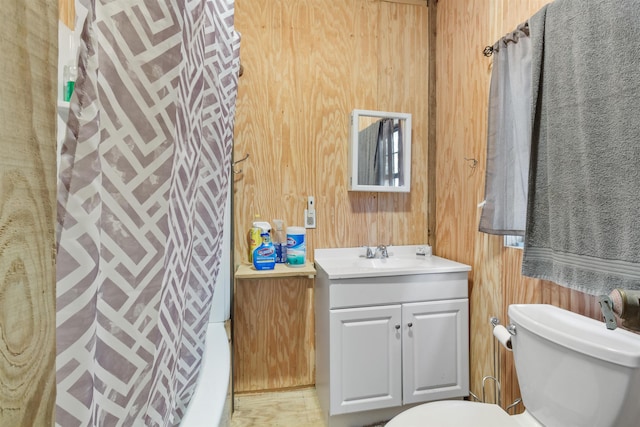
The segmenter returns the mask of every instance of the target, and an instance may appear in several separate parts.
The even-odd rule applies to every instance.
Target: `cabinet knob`
[[[398,324],[396,324],[395,327],[396,330],[399,330],[400,329],[400,325]]]
[[[410,329],[413,325],[413,323],[411,322],[410,323],[409,321],[408,326]]]

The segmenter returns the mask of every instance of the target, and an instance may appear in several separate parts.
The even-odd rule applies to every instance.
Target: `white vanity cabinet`
[[[346,414],[364,413],[388,408],[390,416],[405,409],[405,405],[442,399],[463,397],[469,394],[468,266],[443,259],[452,269],[436,269],[431,273],[370,277],[338,277],[316,259],[316,385],[320,404],[331,425],[343,425],[330,422]]]
[[[403,403],[408,404],[457,397],[467,396],[469,386],[468,329],[469,319],[467,298],[455,300],[437,301],[404,304],[402,313],[403,397]]]
[[[468,304],[466,299],[457,300],[424,302],[370,307],[362,307],[330,310],[330,326],[329,339],[330,353],[331,413],[336,414],[381,408],[468,395],[468,353],[466,349],[468,341]]]
[[[402,405],[402,342],[400,329],[401,317],[401,305],[391,305],[367,308],[351,308],[330,310],[330,331],[329,335],[330,357],[330,385],[331,415],[375,409]]]

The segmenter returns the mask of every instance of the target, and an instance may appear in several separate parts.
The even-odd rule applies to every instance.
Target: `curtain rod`
[[[509,33],[496,42],[491,46],[486,46],[483,50],[483,55],[486,57],[490,57],[493,53],[498,51],[502,43],[506,47],[508,43],[517,43],[519,39],[523,35],[528,37],[530,34],[528,21],[519,25],[513,32]]]

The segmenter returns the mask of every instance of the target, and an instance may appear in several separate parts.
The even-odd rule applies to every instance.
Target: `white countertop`
[[[409,245],[405,246],[388,246],[389,257],[385,259],[366,259],[365,254],[366,249],[358,247],[348,248],[315,249],[314,254],[315,265],[325,271],[330,279],[372,277],[406,275],[444,273],[471,271],[471,266],[436,256],[430,256],[416,255],[419,247],[424,245]]]

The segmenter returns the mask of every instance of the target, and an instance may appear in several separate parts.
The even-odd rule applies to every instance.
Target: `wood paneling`
[[[234,154],[236,158],[250,154],[235,182],[235,233],[240,237],[235,243],[236,260],[246,260],[247,244],[245,236],[255,213],[265,219],[282,218],[287,225],[302,225],[307,195],[315,195],[318,227],[307,231],[309,260],[315,247],[337,247],[384,243],[403,244],[423,242],[427,238],[426,213],[427,112],[427,7],[365,0],[336,0],[319,3],[311,0],[260,2],[253,0],[239,0],[236,5],[236,26],[242,34],[241,57],[245,72],[239,83]],[[417,195],[410,194],[360,193],[347,191],[347,167],[349,115],[354,108],[409,112],[413,114],[413,166],[412,187]]]
[[[314,249],[384,244],[415,244],[428,242],[428,181],[426,172],[428,125],[428,9],[425,1],[409,4],[371,0],[275,0],[267,2],[255,0],[236,0],[235,26],[242,33],[241,58],[245,73],[239,80],[234,149],[234,157],[238,159],[249,153],[249,159],[241,165],[242,173],[234,176],[234,202],[235,260],[239,263],[247,260],[246,234],[256,213],[266,220],[282,218],[287,226],[302,225],[307,196],[314,195],[316,202],[317,228],[307,230],[307,259],[313,260]],[[313,289],[304,281],[241,281],[233,304],[236,358],[251,357],[239,354],[254,349],[263,338],[251,332],[256,326],[253,318],[241,316],[243,301],[253,305],[256,315],[264,326],[280,325],[279,340],[297,342],[297,347],[278,349],[279,342],[262,342],[265,353],[240,363],[235,359],[236,390],[247,390],[290,387],[314,383],[314,337],[303,343],[298,340],[300,335],[288,338],[283,333],[299,333],[298,326],[308,328],[313,319]],[[412,194],[347,192],[349,115],[355,108],[412,113],[413,117]],[[298,298],[281,299],[282,286],[297,286]],[[287,321],[298,325],[289,329],[283,326],[285,312]],[[302,288],[306,292],[303,305]]]
[[[551,303],[594,317],[599,317],[594,298],[549,283],[523,277],[520,273],[522,251],[503,248],[502,238],[477,232],[480,211],[477,206],[484,196],[487,104],[492,59],[484,57],[481,50],[512,30],[543,6],[547,0],[438,0],[434,30],[426,5],[370,0],[338,0],[319,2],[307,0],[260,2],[256,0],[236,1],[236,27],[242,34],[241,58],[245,71],[240,81],[236,121],[235,159],[250,153],[250,159],[242,165],[243,173],[235,176],[234,202],[235,206],[235,256],[239,263],[247,259],[246,233],[256,212],[264,219],[283,218],[288,226],[302,224],[307,195],[316,196],[317,229],[307,231],[308,257],[312,261],[314,248],[383,244],[412,244],[435,240],[435,254],[472,265],[470,276],[471,316],[471,390],[479,396],[482,376],[493,374],[493,339],[488,319],[493,315],[507,323],[507,306],[512,303]],[[413,116],[412,190],[410,194],[358,193],[347,192],[348,115],[353,108],[411,112]],[[236,366],[236,376],[246,376],[244,390],[295,386],[313,382],[312,365],[314,354],[312,339],[295,353],[268,351],[260,356],[271,370],[258,365],[257,356],[246,366]],[[252,304],[264,325],[281,325],[283,311],[268,308],[291,303],[287,322],[313,322],[313,291],[302,281],[285,293],[298,296],[280,301],[282,291],[264,281],[246,285],[239,295]],[[519,394],[510,352],[502,356],[503,403],[509,404]],[[237,334],[247,334],[243,345],[236,345],[236,355],[264,338],[246,333],[256,327],[253,318],[234,318]],[[429,72],[429,31],[436,31],[434,74]],[[430,111],[428,84],[435,82],[437,110]],[[300,368],[294,376],[284,373],[293,362]],[[301,334],[297,328],[283,328],[284,333]],[[428,148],[429,131],[436,143]],[[243,309],[235,298],[235,314]],[[277,348],[267,340],[263,348]],[[289,375],[287,381],[270,376]],[[434,126],[429,127],[429,117],[435,117]]]
[[[482,49],[514,29],[546,4],[548,0],[482,0],[471,2],[464,0],[440,0],[438,4],[437,31],[437,142],[436,171],[438,182],[436,189],[436,254],[473,265],[470,276],[471,314],[471,390],[481,396],[481,378],[493,374],[493,342],[489,318],[496,315],[504,325],[508,321],[507,310],[511,303],[549,303],[595,318],[601,317],[594,297],[560,287],[554,283],[523,277],[521,273],[522,250],[502,247],[502,237],[486,235],[477,231],[480,211],[477,206],[484,196],[484,179],[486,156],[486,136],[487,104],[492,59],[482,56]],[[502,404],[508,406],[519,394],[512,354],[500,348],[501,360]],[[477,170],[470,170],[470,158],[479,160]]]
[[[428,127],[427,142],[427,167],[426,172],[428,178],[427,209],[428,241],[429,245],[435,246],[436,214],[436,209],[437,201],[435,188],[437,187],[436,163],[437,139],[437,126],[436,91],[437,47],[437,0],[428,0],[429,13],[428,16],[428,40],[427,47],[429,51],[428,62],[428,114],[427,123]],[[425,172],[421,167],[421,174]]]
[[[491,316],[501,317],[502,297],[500,283],[500,273],[502,268],[501,242],[498,238],[477,233],[477,226],[480,212],[477,206],[483,197],[483,182],[482,167],[485,160],[484,136],[486,132],[486,104],[490,74],[490,62],[481,54],[490,37],[488,31],[489,11],[487,2],[439,1],[438,5],[437,40],[436,49],[438,57],[436,76],[437,119],[436,196],[436,254],[472,265],[470,276],[471,388],[476,395],[481,396],[481,381],[484,376],[493,374],[492,335],[489,320]]]
[[[55,387],[55,253],[54,240],[56,172],[55,145],[57,42],[58,4],[40,0],[26,0],[21,2],[1,1],[0,50],[4,56],[0,81],[0,225],[0,426],[50,426],[54,423]]]
[[[313,318],[308,315],[312,313],[313,297],[313,280],[305,278],[288,278],[286,279],[268,279],[238,280],[234,296],[236,303],[234,314],[234,387],[236,392],[281,389],[315,384],[315,358],[309,353],[314,347],[314,325]]]
[[[75,28],[75,0],[59,0],[58,4],[59,10],[59,20],[73,31]]]

